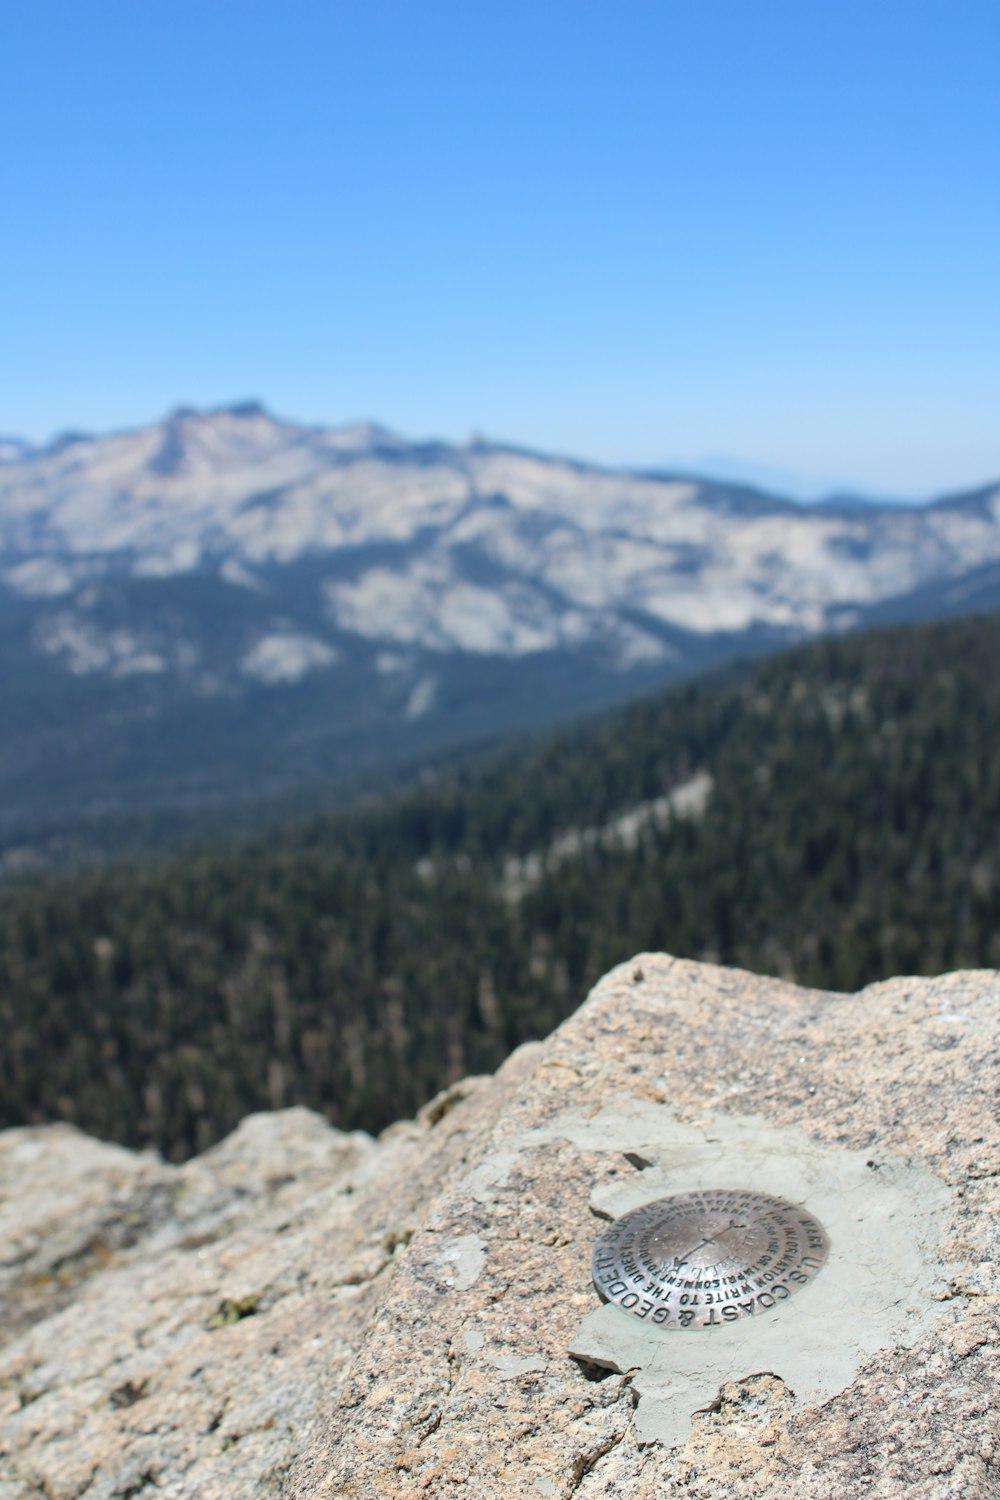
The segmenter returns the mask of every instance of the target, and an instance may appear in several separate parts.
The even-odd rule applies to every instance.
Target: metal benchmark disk
[[[776,1307],[807,1285],[823,1266],[830,1245],[820,1222],[800,1207],[781,1198],[752,1191],[708,1189],[657,1199],[625,1214],[600,1234],[593,1250],[592,1275],[599,1292],[634,1317],[665,1328],[703,1328],[757,1316]]]

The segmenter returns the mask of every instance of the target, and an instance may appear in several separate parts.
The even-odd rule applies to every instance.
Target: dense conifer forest
[[[642,949],[661,949],[847,991],[892,974],[1000,964],[1000,615],[825,640],[746,668],[652,696],[485,766],[454,772],[353,814],[328,815],[224,847],[111,864],[25,882],[0,893],[0,1126],[65,1118],[96,1134],[179,1158],[213,1143],[249,1111],[305,1102],[341,1126],[375,1130],[412,1111],[450,1079],[493,1068],[520,1041],[550,1032],[608,967]]]

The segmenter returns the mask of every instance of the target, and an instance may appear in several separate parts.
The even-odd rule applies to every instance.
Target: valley
[[[638,952],[655,949],[847,992],[889,975],[1000,965],[1000,614],[832,637],[651,694],[518,749],[449,770],[347,809],[155,857],[125,859],[20,881],[0,892],[0,1125],[68,1119],[90,1132],[180,1159],[213,1143],[250,1111],[307,1103],[340,1127],[376,1130],[413,1111],[453,1079],[491,1070],[522,1040],[547,1036],[608,968]]]

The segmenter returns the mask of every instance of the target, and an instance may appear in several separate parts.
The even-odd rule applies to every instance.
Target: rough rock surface
[[[89,1140],[62,1126],[0,1135],[0,1497],[98,1500],[321,1496],[401,1500],[419,1496],[727,1499],[1000,1496],[1000,1064],[1000,977],[989,972],[891,981],[847,998],[649,954],[612,972],[577,1013],[544,1044],[521,1049],[493,1079],[467,1081],[379,1139],[340,1135],[302,1110],[252,1118],[216,1149],[178,1169]],[[693,1184],[792,1189],[831,1229],[831,1264],[789,1306],[761,1313],[729,1345],[712,1330],[659,1332],[598,1301],[589,1278],[590,1246],[609,1212]]]

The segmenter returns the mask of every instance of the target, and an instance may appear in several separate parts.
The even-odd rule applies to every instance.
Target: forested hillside
[[[306,1102],[342,1126],[375,1129],[413,1110],[451,1078],[493,1068],[518,1041],[549,1032],[611,964],[651,947],[849,991],[885,975],[1000,964],[1000,615],[826,640],[737,672],[677,688],[560,734],[538,749],[431,782],[371,810],[316,820],[229,847],[51,877],[5,890],[0,899],[0,1125],[66,1118],[95,1133],[179,1157],[210,1144],[250,1110]]]

